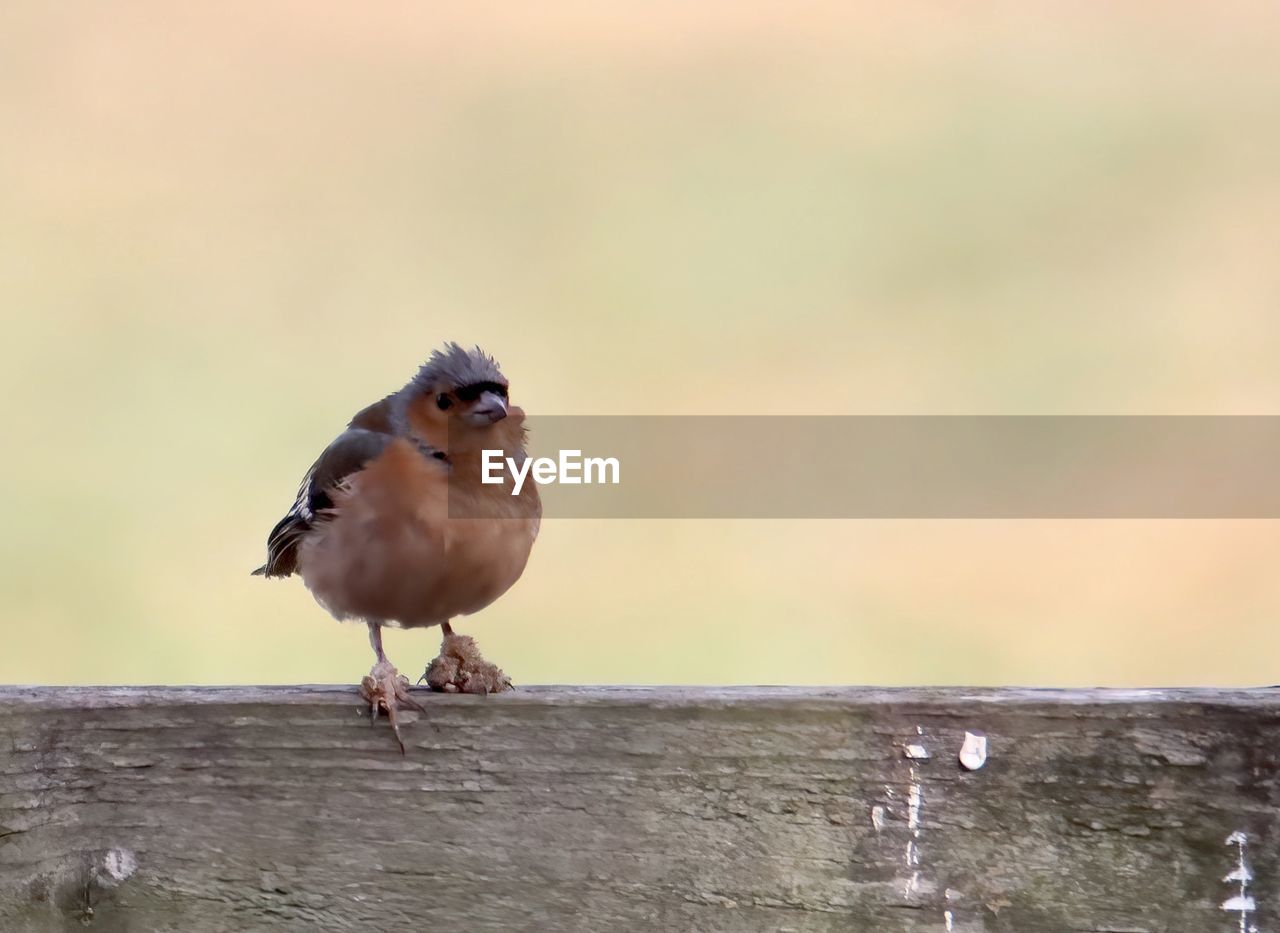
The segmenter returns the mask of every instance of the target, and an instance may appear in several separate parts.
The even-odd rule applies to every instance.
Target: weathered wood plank
[[[1220,931],[1280,929],[1277,762],[1280,758],[1280,690],[1113,691],[597,688],[528,688],[496,698],[422,695],[429,712],[405,727],[408,754],[402,759],[383,723],[371,730],[352,688],[0,688],[0,930],[217,931],[245,929],[405,929],[621,931]],[[966,731],[986,733],[991,755],[981,770],[965,771],[955,759]],[[922,745],[930,759],[908,758],[908,745]]]

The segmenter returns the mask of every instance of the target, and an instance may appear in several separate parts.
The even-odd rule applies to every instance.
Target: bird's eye
[[[446,410],[450,408],[452,404],[452,401],[447,394],[442,393],[437,396],[436,401],[437,405],[440,410]]]

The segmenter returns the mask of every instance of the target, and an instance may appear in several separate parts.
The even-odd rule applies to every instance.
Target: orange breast
[[[312,534],[300,546],[299,561],[304,582],[323,606],[340,619],[359,619],[412,627],[436,624],[483,608],[504,593],[521,576],[536,534],[536,522],[513,519],[449,519],[449,470],[445,464],[422,456],[412,444],[398,439],[335,495],[335,516]]]

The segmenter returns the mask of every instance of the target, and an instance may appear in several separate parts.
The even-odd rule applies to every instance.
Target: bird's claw
[[[409,695],[409,681],[387,661],[379,661],[362,680],[359,689],[361,697],[369,703],[371,725],[376,722],[380,712],[385,711],[402,754],[406,752],[399,728],[398,711],[405,708],[425,713],[425,708]]]
[[[512,681],[500,668],[483,658],[472,637],[451,633],[444,636],[440,653],[428,666],[419,682],[424,678],[431,689],[441,692],[483,695],[512,689]]]

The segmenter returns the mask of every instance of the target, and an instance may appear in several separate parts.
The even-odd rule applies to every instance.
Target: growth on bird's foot
[[[511,680],[500,668],[484,659],[472,637],[447,631],[443,638],[440,653],[428,666],[422,677],[431,689],[443,692],[459,692],[475,694],[484,694],[501,692],[512,688]]]
[[[376,721],[379,711],[385,711],[403,755],[405,748],[399,729],[398,712],[402,707],[425,713],[425,708],[411,698],[408,692],[410,685],[406,677],[400,674],[394,666],[385,658],[377,661],[368,675],[363,678],[359,688],[360,695],[370,704],[371,721]]]

